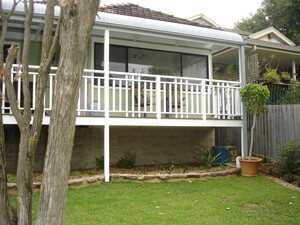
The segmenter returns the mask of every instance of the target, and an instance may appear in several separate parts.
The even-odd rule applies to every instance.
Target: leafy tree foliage
[[[242,19],[242,21],[235,23],[235,28],[246,31],[252,32],[256,32],[266,28],[272,26],[281,32],[298,45],[300,45],[300,0],[264,0],[262,3],[262,7],[253,15],[249,18]]]

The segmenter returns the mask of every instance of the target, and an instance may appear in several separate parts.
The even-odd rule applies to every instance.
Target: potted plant
[[[266,71],[263,75],[263,79],[265,83],[270,83],[275,84],[280,83],[280,77],[278,73],[277,74],[277,69],[268,69],[267,72]]]
[[[286,72],[281,72],[281,79],[282,83],[290,83],[291,79],[291,77],[290,73],[285,71]]]
[[[251,129],[250,137],[249,156],[247,157],[239,157],[242,172],[242,176],[257,176],[258,164],[263,159],[256,157],[252,157],[253,147],[253,138],[256,121],[257,116],[261,115],[266,109],[266,104],[270,96],[270,92],[267,87],[261,84],[256,84],[250,83],[243,87],[240,92],[241,98],[245,106],[247,113],[253,116],[253,121]]]

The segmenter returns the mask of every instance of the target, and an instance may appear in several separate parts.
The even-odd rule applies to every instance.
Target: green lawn
[[[77,189],[69,189],[68,196],[67,207],[65,213],[65,224],[104,224],[106,225],[111,224],[115,225],[122,224],[183,224],[187,225],[192,224],[228,224],[232,225],[237,224],[300,224],[300,192],[288,189],[261,175],[253,178],[235,177],[231,177],[195,181],[191,182],[186,181],[174,182],[147,183],[127,182],[115,182],[98,184],[83,188]],[[38,199],[37,193],[34,200],[35,206]]]

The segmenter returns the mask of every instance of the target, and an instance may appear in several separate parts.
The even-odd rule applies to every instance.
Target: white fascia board
[[[273,27],[270,27],[265,29],[250,35],[249,37],[253,39],[260,39],[260,38],[272,33],[276,35],[277,37],[287,44],[292,46],[296,46],[296,44],[289,39],[279,31]]]

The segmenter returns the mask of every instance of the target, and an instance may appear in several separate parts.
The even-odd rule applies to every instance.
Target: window
[[[190,55],[182,55],[182,76],[186,77],[203,78],[208,78],[208,72],[207,67],[208,69],[208,63],[207,58],[206,56]]]
[[[180,54],[176,53],[165,52],[132,48],[128,48],[128,72],[135,73],[155,74],[162,75],[167,75],[180,76],[181,72],[180,65]]]
[[[200,78],[208,78],[208,56],[185,54],[172,52],[153,50],[111,45],[110,48],[110,71],[125,72],[145,74],[150,74],[165,75],[189,77]],[[95,53],[94,64],[94,68],[100,70],[104,70],[104,48],[103,44],[95,43],[94,49]]]

